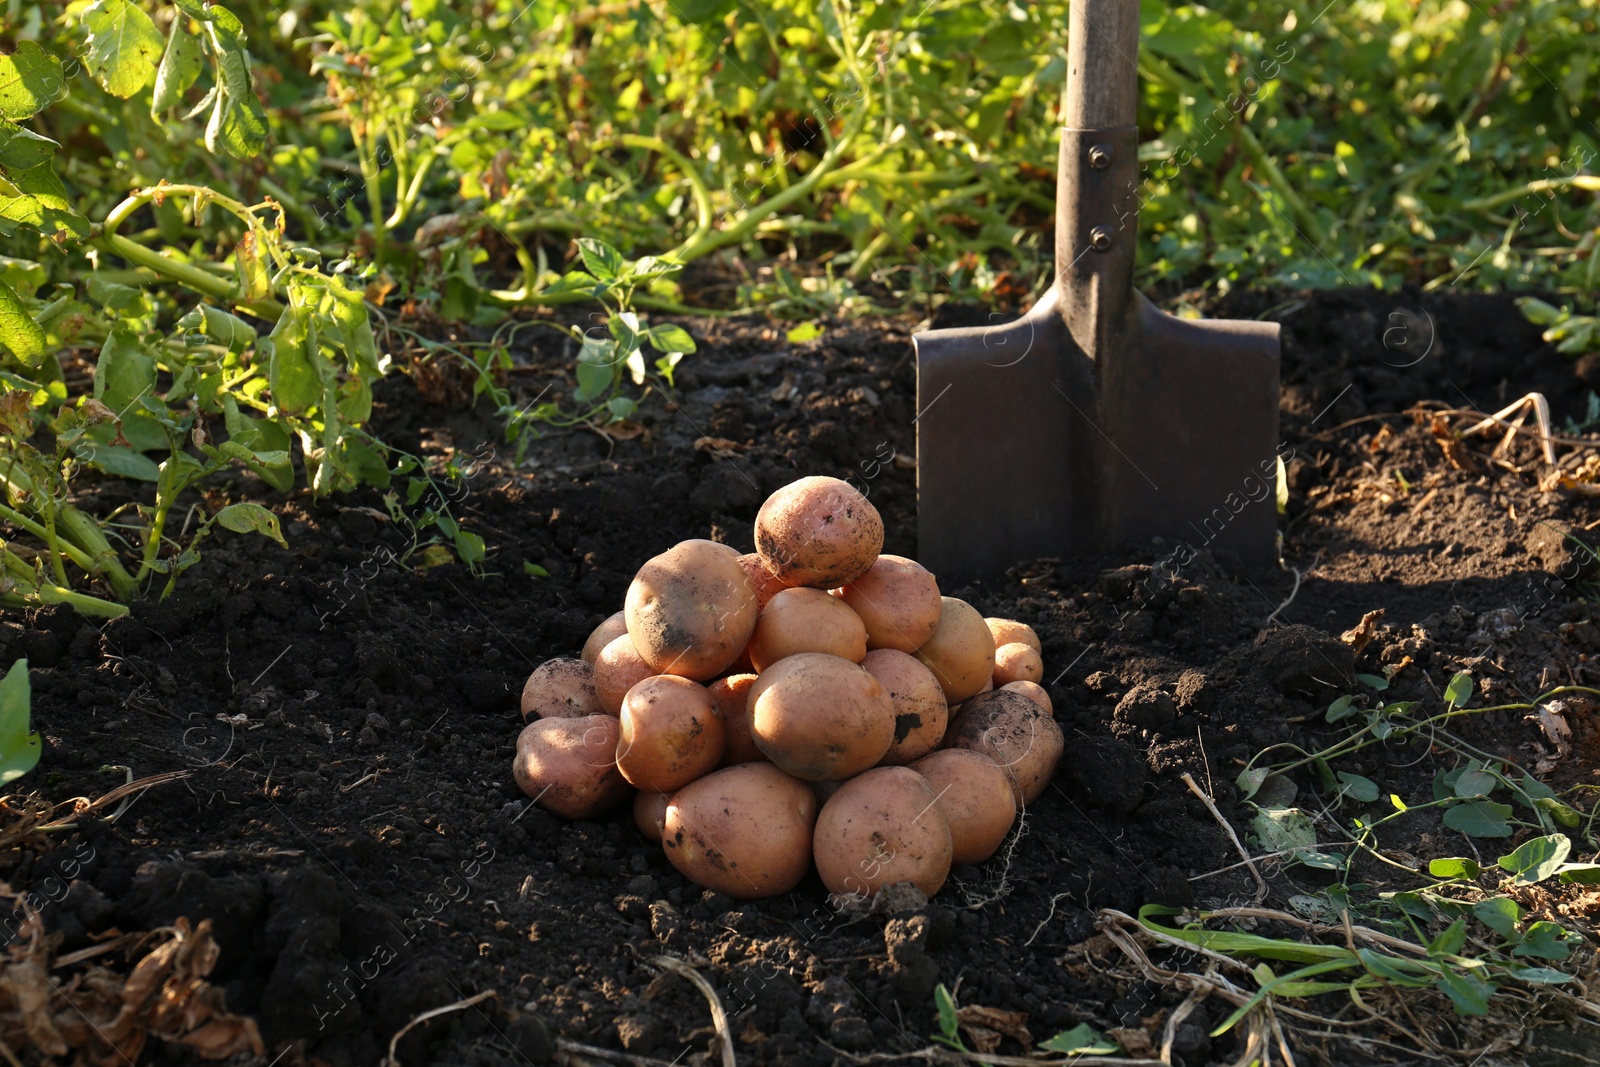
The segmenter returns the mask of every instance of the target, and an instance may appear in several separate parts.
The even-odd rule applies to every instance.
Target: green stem
[[[12,508],[0,504],[0,518],[20,528],[47,543],[52,543],[52,536],[49,528],[31,519]],[[75,545],[62,541],[59,550],[86,572],[91,571],[93,566],[91,558]]]
[[[1600,176],[1579,174],[1571,176],[1534,180],[1519,188],[1515,188],[1499,193],[1462,202],[1460,208],[1467,211],[1485,212],[1528,195],[1559,191],[1569,187],[1575,187],[1584,191],[1600,191]]]
[[[40,580],[37,574],[21,560],[9,552],[4,552],[5,566],[26,583],[37,601],[31,601],[26,597],[8,594],[0,598],[0,602],[10,606],[27,608],[36,607],[38,603],[51,604],[67,604],[86,616],[113,619],[127,615],[130,610],[127,606],[80,593],[64,586],[58,586]]]
[[[378,135],[370,121],[365,123],[366,134],[362,136],[359,163],[369,203],[369,209],[374,239],[374,264],[381,268],[387,259],[388,231],[382,204],[381,171],[376,162],[376,147]]]
[[[687,158],[658,137],[624,134],[620,139],[624,145],[656,152],[666,157],[681,171],[689,183],[696,208],[696,222],[693,231],[675,250],[666,254],[666,258],[677,258],[680,253],[701,241],[714,228],[714,212],[708,188],[698,171]]]
[[[158,502],[153,518],[147,530],[140,568],[135,577],[136,582],[142,583],[153,570],[162,539],[165,524],[177,494]]]
[[[422,160],[405,189],[404,194],[398,198],[396,206],[387,223],[389,228],[393,229],[401,225],[409,215],[420,195],[423,184],[437,156],[430,151]]]

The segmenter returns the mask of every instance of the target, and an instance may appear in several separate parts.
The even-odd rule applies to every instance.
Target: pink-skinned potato
[[[524,719],[554,717],[580,717],[603,712],[594,685],[594,672],[591,664],[580,659],[558,658],[547,661],[535,670],[526,681],[521,698],[521,711]]]
[[[519,734],[512,772],[519,787],[540,806],[556,815],[573,820],[589,819],[624,801],[633,791],[616,766],[615,757],[620,734],[620,721],[609,715],[600,714],[577,718],[544,718],[531,721]]]
[[[623,700],[627,692],[637,683],[657,673],[638,653],[630,636],[624,633],[607,644],[597,656],[594,666],[594,684],[601,711],[612,716],[620,715]]]
[[[750,727],[749,693],[759,677],[752,673],[741,673],[716,680],[707,687],[714,703],[723,720],[725,731],[725,741],[720,767],[755,762],[765,762],[767,758],[754,741]]]
[[[760,610],[756,593],[734,549],[710,540],[686,540],[643,564],[629,587],[625,605],[626,626],[638,653],[655,672],[706,682],[726,670],[737,660],[751,638]]]
[[[940,619],[933,636],[914,653],[932,672],[939,682],[949,705],[958,704],[983,691],[993,681],[995,650],[989,630],[982,616],[966,602],[950,597],[942,597]]]
[[[814,476],[800,479],[775,491],[762,505],[755,523],[756,550],[770,572],[786,585],[826,590],[850,583],[865,574],[881,554],[885,529],[879,512],[858,489],[837,478]]]
[[[998,688],[1014,682],[1025,681],[1037,683],[1042,679],[1043,669],[1042,660],[1038,651],[1023,642],[1013,642],[999,647],[995,653],[994,682]]]
[[[652,792],[672,792],[714,769],[722,757],[725,740],[724,723],[707,688],[690,680],[672,675],[658,675],[640,681],[627,692],[620,713],[620,739],[616,751],[616,763],[624,778],[635,787]]]
[[[763,673],[750,689],[751,733],[759,749],[778,767],[795,776],[810,781],[846,779],[880,762],[894,740],[894,705],[883,685],[861,666],[825,653],[803,653],[785,658]]]
[[[625,613],[619,610],[600,623],[587,639],[581,653],[581,658],[592,665],[596,660],[601,650],[618,637],[627,633]]]
[[[974,865],[989,859],[999,847],[1015,822],[1017,809],[1007,773],[991,757],[967,749],[945,749],[929,754],[909,766],[927,779],[938,797],[937,803],[949,826],[953,843],[953,866]]]
[[[790,587],[769,570],[758,553],[747,553],[739,556],[739,562],[751,584],[757,599],[759,608],[764,609],[773,597],[779,592]]]
[[[793,889],[804,877],[810,865],[812,831],[817,816],[817,802],[810,786],[768,763],[751,763],[720,769],[678,790],[670,798],[664,820],[662,843],[670,863],[695,883],[738,899],[755,899],[779,895]]]
[[[1017,692],[1043,707],[1047,713],[1053,713],[1053,703],[1047,692],[1042,685],[1029,681],[1014,681],[999,687],[1004,690]]]
[[[671,794],[651,792],[640,792],[635,795],[633,806],[633,813],[635,824],[642,836],[655,845],[661,843],[666,810]]]
[[[941,596],[935,577],[914,560],[894,555],[881,555],[867,572],[837,593],[860,617],[866,628],[868,649],[891,649],[912,654],[932,636],[939,625],[942,607]]]
[[[1023,694],[1012,690],[1000,689],[975,696],[964,703],[951,722],[947,747],[969,749],[989,756],[1006,771],[1019,806],[1032,803],[1048,785],[1062,757],[1064,742],[1062,731],[1049,712]]]
[[[859,616],[842,601],[821,590],[802,587],[782,590],[774,596],[761,613],[748,648],[750,660],[756,672],[761,672],[783,658],[805,652],[827,653],[859,664],[867,652],[866,630]]]
[[[894,741],[879,763],[885,765],[909,764],[939,747],[948,723],[949,710],[938,681],[924,664],[907,653],[892,649],[876,649],[867,653],[862,666],[880,682],[888,692],[894,707],[895,723]]]
[[[991,633],[991,638],[996,649],[1016,641],[1030,646],[1034,651],[1042,654],[1042,645],[1035,631],[1028,625],[1015,620],[991,617],[984,620]]]
[[[865,772],[843,783],[822,806],[813,836],[814,857],[821,880],[830,892],[868,899],[887,886],[909,881],[930,898],[940,889],[949,875],[953,854],[952,832],[938,808],[936,792],[924,777],[908,767],[878,767]]]

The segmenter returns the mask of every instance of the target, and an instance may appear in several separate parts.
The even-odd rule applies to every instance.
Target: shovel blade
[[[1279,345],[1276,323],[1176,319],[1139,296],[1115,347],[1099,360],[1090,359],[1072,339],[1053,290],[1026,317],[1005,325],[926,332],[915,337],[918,366],[918,557],[935,573],[994,573],[1028,559],[1090,555],[1161,536],[1178,554],[1207,548],[1232,552],[1249,568],[1269,567],[1276,558],[1275,489]]]

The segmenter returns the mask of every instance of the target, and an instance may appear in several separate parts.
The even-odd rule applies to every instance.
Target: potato
[[[786,585],[824,589],[845,585],[866,574],[878,557],[883,545],[884,525],[876,508],[856,488],[834,477],[804,477],[778,490],[763,503],[755,523],[756,549],[767,569]]]
[[[1063,753],[1064,739],[1060,727],[1043,707],[1016,691],[1002,689],[976,696],[964,703],[951,724],[948,746],[969,749],[988,755],[1006,770],[1019,805],[1030,803],[1040,795],[1049,783]]]
[[[537,804],[562,817],[575,820],[591,818],[625,799],[632,790],[616,766],[615,757],[620,735],[619,721],[605,713],[576,718],[543,718],[532,721],[519,734],[512,772],[519,787]]]
[[[831,893],[871,897],[884,887],[908,881],[930,897],[942,887],[951,869],[953,847],[951,831],[939,809],[935,791],[924,777],[907,767],[874,768],[842,784],[821,808],[813,836],[814,857],[821,880]]]
[[[928,667],[938,680],[949,704],[957,704],[980,692],[992,681],[995,651],[988,628],[975,608],[956,598],[942,597],[940,620],[933,636],[914,653]]]
[[[662,842],[669,861],[687,877],[704,887],[741,900],[777,896],[796,887],[810,867],[812,833],[818,806],[809,786],[768,763],[750,763],[718,770],[676,791],[666,809]]]
[[[642,680],[627,691],[620,713],[620,740],[616,752],[617,767],[634,787],[654,792],[671,792],[708,773],[721,759],[725,742],[725,726],[707,689],[691,680],[671,675],[660,675]]]
[[[880,762],[885,765],[909,764],[937,748],[945,732],[949,713],[941,687],[928,668],[910,654],[892,649],[877,649],[867,653],[862,666],[880,682],[888,692],[894,706],[895,722],[894,742]]]
[[[657,673],[640,657],[629,635],[623,634],[606,645],[597,657],[594,666],[594,684],[600,709],[607,714],[615,716],[620,714],[623,698],[632,686]]]
[[[990,631],[992,640],[996,649],[1006,644],[1017,642],[1029,645],[1034,651],[1043,654],[1040,640],[1034,630],[1026,624],[1013,620],[998,618],[986,618],[984,622]]]
[[[947,749],[935,752],[911,764],[910,768],[927,779],[937,795],[937,804],[950,829],[953,845],[952,864],[956,866],[978,864],[988,859],[999,847],[1015,822],[1017,810],[1007,773],[991,758],[981,753],[965,749]]]
[[[720,678],[707,687],[724,725],[725,741],[720,766],[729,766],[753,762],[766,762],[766,757],[755,743],[750,730],[749,693],[758,678],[753,672]]]
[[[914,652],[933,635],[939,623],[942,605],[939,589],[933,575],[913,560],[893,555],[880,555],[867,573],[842,589],[840,595],[862,620],[866,628],[868,649],[892,649],[908,653]]]
[[[759,608],[764,609],[773,596],[789,586],[772,573],[757,553],[748,553],[739,556],[739,562],[746,574],[757,597]]]
[[[801,653],[779,661],[759,678],[750,690],[751,732],[758,747],[776,766],[797,777],[812,781],[846,779],[876,764],[890,748],[895,732],[894,705],[882,684],[862,667],[836,656],[819,653]]]
[[[754,589],[732,548],[705,540],[687,540],[646,562],[629,586],[624,609],[628,631],[640,656],[654,668],[653,673],[679,676],[699,681],[712,679],[733,664],[751,638],[760,610]]]
[[[580,717],[603,712],[594,685],[594,672],[591,664],[580,659],[559,658],[548,661],[536,669],[526,681],[521,698],[522,718]]]
[[[581,658],[591,664],[595,662],[601,650],[617,637],[627,633],[625,612],[619,611],[603,621],[591,634],[587,639],[582,650]]]
[[[652,792],[640,792],[635,795],[633,806],[633,815],[636,826],[644,837],[653,844],[661,844],[666,810],[671,794]]]
[[[843,602],[820,590],[808,588],[792,588],[778,592],[761,613],[748,649],[751,662],[758,673],[782,659],[803,652],[827,653],[859,664],[867,653],[867,634],[860,617]]]
[[[1027,644],[1020,642],[1013,642],[999,647],[995,654],[994,682],[999,687],[1018,681],[1038,682],[1042,679],[1043,665],[1039,652]]]
[[[1039,684],[1029,681],[1013,681],[999,688],[1009,691],[1017,692],[1039,704],[1048,713],[1053,713],[1053,704],[1046,690]]]

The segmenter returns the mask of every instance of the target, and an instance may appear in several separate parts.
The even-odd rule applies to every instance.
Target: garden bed
[[[210,492],[265,502],[281,516],[287,551],[259,538],[217,537],[172,597],[100,628],[62,608],[4,625],[7,655],[29,657],[44,756],[28,783],[51,799],[104,794],[132,773],[191,772],[143,794],[114,821],[87,819],[72,833],[36,836],[0,859],[0,876],[37,899],[62,954],[92,946],[95,935],[211,918],[228,1009],[257,1019],[270,1059],[289,1041],[312,1063],[373,1064],[414,1016],[492,989],[498,996],[412,1029],[397,1047],[402,1063],[519,1063],[582,1054],[575,1043],[676,1063],[716,1060],[710,1014],[696,986],[649,963],[671,953],[709,977],[728,1011],[741,1062],[815,1065],[926,1048],[936,1028],[934,986],[949,986],[960,1004],[1022,1013],[1035,1040],[1086,1022],[1153,1056],[1184,991],[1137,973],[1096,927],[1102,909],[1253,904],[1279,908],[1330,883],[1328,871],[1265,860],[1266,901],[1240,856],[1185,774],[1242,830],[1251,818],[1233,782],[1256,752],[1283,741],[1319,748],[1337,734],[1320,716],[1337,696],[1364,691],[1355,674],[1393,675],[1384,697],[1432,704],[1458,670],[1477,680],[1475,704],[1525,701],[1556,684],[1596,685],[1600,634],[1580,593],[1594,569],[1558,532],[1600,524],[1600,499],[1538,488],[1542,467],[1530,422],[1496,462],[1497,432],[1457,441],[1434,433],[1436,410],[1496,410],[1532,389],[1549,397],[1557,423],[1586,418],[1589,390],[1503,297],[1336,292],[1308,295],[1241,292],[1213,314],[1276,317],[1285,329],[1281,428],[1289,487],[1282,571],[1243,574],[1226,558],[1149,543],[1103,559],[1031,562],[979,581],[941,575],[944,592],[1035,627],[1068,752],[1054,783],[1026,814],[1018,843],[980,869],[960,869],[933,902],[889,915],[835,909],[814,876],[783,898],[747,903],[699,891],[638,835],[625,809],[594,823],[565,823],[527,804],[510,777],[521,681],[545,658],[574,654],[595,624],[617,609],[638,564],[679,540],[707,535],[749,552],[753,515],[768,493],[803,474],[854,476],[886,519],[885,551],[915,557],[915,365],[906,321],[828,322],[819,340],[789,343],[783,326],[758,319],[686,322],[701,346],[679,369],[677,400],[648,399],[620,434],[575,428],[533,440],[520,466],[489,411],[449,407],[450,375],[386,383],[371,429],[389,443],[465,465],[453,509],[490,546],[484,576],[404,552],[416,532],[370,491],[322,502],[271,493],[244,474]],[[1550,785],[1593,784],[1596,705],[1571,701],[1572,746],[1560,755],[1537,723],[1510,711],[1466,720],[1462,736],[1531,768],[1543,744]],[[1442,761],[1376,747],[1345,767],[1405,799],[1425,798]],[[1208,1037],[1228,1009],[1208,999],[1171,1029],[1173,1062],[1195,1065],[1237,1057],[1239,1033]],[[1385,845],[1420,857],[1473,853],[1431,810],[1397,823]],[[1440,996],[1427,1025],[1446,1048],[1517,1039],[1512,1012],[1464,1025]],[[521,352],[510,383],[525,402],[560,383],[572,356],[554,346]],[[1392,1045],[1321,1043],[1328,1063],[1405,1057],[1403,1036],[1366,1029]],[[1575,1034],[1537,1030],[1512,1057],[1552,1063]],[[1563,921],[1584,931],[1600,894],[1564,886]],[[1361,654],[1339,637],[1376,609],[1385,612]],[[981,309],[948,309],[935,326],[988,321]],[[1375,890],[1408,887],[1396,871],[1362,871]],[[120,502],[122,483],[102,483],[104,510]],[[70,893],[59,878],[70,860],[82,867]]]

